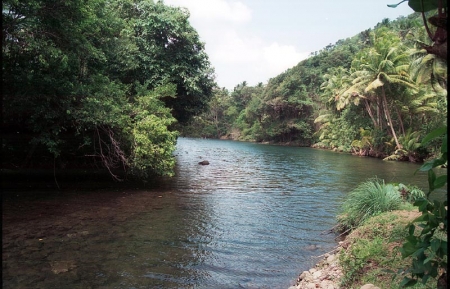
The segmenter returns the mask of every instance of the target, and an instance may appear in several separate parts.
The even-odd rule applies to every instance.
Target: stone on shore
[[[324,259],[318,263],[315,267],[301,273],[297,281],[297,285],[291,287],[298,289],[320,288],[327,289],[339,289],[339,280],[342,275],[341,269],[338,263],[338,258],[333,254],[325,254]]]

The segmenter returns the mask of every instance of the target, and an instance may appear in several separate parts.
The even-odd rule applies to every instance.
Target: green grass
[[[342,207],[342,212],[338,217],[338,223],[341,231],[352,229],[357,227],[370,217],[389,211],[399,209],[403,202],[402,197],[397,185],[391,184],[385,184],[383,180],[375,178],[374,179],[370,179],[358,185],[346,198]]]
[[[369,218],[349,235],[345,241],[347,249],[340,251],[339,256],[340,265],[342,266],[343,277],[341,279],[341,288],[358,289],[363,285],[369,283],[373,284],[383,289],[393,288],[394,289],[400,289],[399,284],[404,276],[395,276],[395,272],[410,265],[410,259],[402,259],[399,249],[408,233],[407,226],[415,215],[407,216],[415,211],[417,212],[417,208],[410,207],[409,213],[403,210],[401,215],[400,211],[386,212]],[[409,288],[418,289],[431,288],[435,287],[436,281],[431,279],[426,285],[418,284]]]

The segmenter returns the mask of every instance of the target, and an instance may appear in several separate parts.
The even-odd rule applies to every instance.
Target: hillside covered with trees
[[[438,138],[425,147],[420,146],[421,139],[432,130],[447,123],[447,60],[429,49],[432,42],[419,12],[393,21],[384,19],[374,27],[312,53],[307,59],[264,83],[251,87],[244,81],[236,85],[232,92],[216,86],[213,69],[198,34],[189,22],[189,10],[165,5],[162,1],[104,0],[70,1],[28,0],[24,1],[3,1],[2,48],[2,169],[82,167],[106,168],[116,180],[128,176],[144,178],[150,175],[172,175],[175,162],[173,155],[178,135],[319,147],[365,155],[413,161],[420,161],[438,152],[440,142]],[[427,17],[436,12],[429,11]]]
[[[353,153],[359,155],[414,161],[421,161],[439,150],[438,141],[426,147],[420,146],[421,139],[432,130],[447,123],[447,60],[434,54],[429,54],[426,49],[431,43],[420,13],[413,13],[407,17],[400,17],[393,21],[384,19],[374,27],[361,32],[357,35],[328,45],[320,51],[312,53],[307,59],[269,80],[267,84],[260,83],[253,87],[244,82],[236,85],[232,91],[216,88],[209,104],[209,111],[193,118],[182,134],[188,136],[227,139],[318,147]],[[429,11],[427,17],[437,12]]]

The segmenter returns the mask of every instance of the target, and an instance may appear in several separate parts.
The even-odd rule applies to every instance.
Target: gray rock
[[[363,285],[360,289],[380,289],[380,288],[372,284],[367,284]]]
[[[327,257],[327,262],[330,264],[334,261],[335,257],[335,255],[331,255]]]
[[[315,279],[319,279],[321,276],[322,275],[322,271],[320,270],[317,271],[313,273],[313,278]]]

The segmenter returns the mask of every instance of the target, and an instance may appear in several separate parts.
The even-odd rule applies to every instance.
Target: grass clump
[[[403,259],[400,250],[405,239],[409,235],[408,225],[421,214],[412,204],[415,200],[426,195],[421,190],[414,186],[406,186],[402,184],[385,183],[382,179],[372,178],[360,184],[348,194],[341,208],[341,214],[337,216],[338,224],[334,230],[348,235],[341,246],[345,249],[339,252],[339,262],[342,269],[341,288],[358,289],[364,284],[371,283],[381,288],[401,288],[397,273],[400,268],[406,268],[411,261],[411,257]],[[413,288],[418,289],[427,288],[424,284],[416,284]]]
[[[402,195],[399,190],[399,185],[387,184],[382,180],[375,178],[366,181],[358,185],[354,190],[350,192],[343,204],[342,209],[342,213],[337,217],[338,221],[338,230],[343,231],[350,230],[357,227],[370,217],[389,211],[399,209],[403,201]]]

